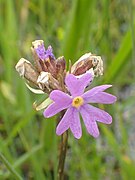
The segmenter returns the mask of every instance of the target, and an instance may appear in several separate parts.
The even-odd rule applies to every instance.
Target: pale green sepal
[[[35,102],[34,101],[33,105],[36,111],[37,110],[38,111],[44,109],[52,103],[53,102],[49,97],[40,104],[39,105]]]

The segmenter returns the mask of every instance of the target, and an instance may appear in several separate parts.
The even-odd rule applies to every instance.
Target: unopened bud
[[[86,53],[85,55],[81,56],[77,62],[71,67],[71,73],[77,76],[80,75],[81,75],[88,71],[92,68],[94,72],[95,77],[96,76],[104,74],[103,73],[103,62],[100,56],[93,55],[90,53]]]
[[[23,58],[21,58],[18,63],[17,63],[15,67],[17,72],[21,75],[20,76],[35,84],[36,85],[37,85],[37,81],[39,73],[35,70],[33,66],[30,62]]]
[[[79,58],[79,59],[71,68],[71,73],[77,76],[80,75],[82,75],[83,74],[91,68],[93,67],[92,60],[91,62],[90,56],[91,58],[91,53],[86,53],[86,54]]]
[[[56,71],[58,74],[64,71],[66,67],[66,62],[64,56],[59,57],[56,61]]]
[[[49,85],[52,90],[59,89],[57,90],[62,90],[62,89],[57,79],[55,79],[50,73],[49,75]]]
[[[34,40],[36,41],[32,42],[32,46],[31,49],[33,56],[34,60],[34,64],[36,68],[39,73],[43,71],[46,71],[46,68],[44,63],[41,59],[43,55],[44,57],[45,52],[44,41],[42,40]],[[40,47],[42,48],[39,48]]]

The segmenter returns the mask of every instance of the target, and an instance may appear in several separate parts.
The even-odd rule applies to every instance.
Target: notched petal
[[[81,126],[79,113],[77,109],[76,108],[72,108],[72,118],[70,120],[70,127],[71,131],[76,139],[80,139],[82,135],[82,130]]]
[[[71,96],[70,96],[67,94],[59,90],[55,90],[51,92],[50,95],[50,100],[51,98],[54,102],[61,103],[66,103],[67,105],[67,103],[71,104],[72,103],[72,99]]]
[[[71,108],[67,109],[67,110],[64,115],[62,119],[60,121],[56,129],[56,134],[59,135],[63,134],[68,128],[69,130],[70,125],[70,121],[72,117],[72,108]]]
[[[111,104],[115,103],[117,99],[116,96],[110,94],[105,92],[102,92],[98,93],[86,99],[87,102],[92,103],[107,104]]]

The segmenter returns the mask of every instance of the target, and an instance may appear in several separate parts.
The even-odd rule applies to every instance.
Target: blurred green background
[[[117,104],[103,107],[113,116],[113,121],[112,125],[105,125],[99,124],[100,130],[100,136],[97,140],[88,135],[83,126],[83,135],[80,140],[76,140],[70,132],[69,135],[69,143],[65,168],[65,179],[76,180],[120,180],[135,179],[135,97],[135,22],[134,18],[135,8],[135,0],[37,0],[0,0],[0,153],[2,153],[0,160],[0,180],[10,179],[26,179],[41,180],[48,179],[46,180],[56,179],[56,175],[58,162],[58,145],[60,138],[55,134],[56,120],[56,116],[49,119],[44,119],[41,112],[34,112],[32,105],[35,100],[40,100],[45,97],[33,94],[26,88],[23,80],[19,76],[14,67],[18,60],[22,57],[32,61],[31,46],[31,42],[37,39],[43,39],[46,46],[52,45],[56,57],[64,55],[67,60],[71,59],[73,63],[82,55],[87,52],[91,52],[101,56],[104,61],[104,76],[95,79],[93,84],[98,85],[105,83],[109,83],[113,84],[112,93],[118,97]]]

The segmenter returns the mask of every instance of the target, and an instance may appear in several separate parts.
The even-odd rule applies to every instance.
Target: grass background
[[[118,97],[118,101],[115,105],[99,107],[104,108],[113,116],[113,121],[112,125],[107,126],[99,124],[101,134],[99,138],[95,139],[88,135],[83,126],[83,135],[80,140],[76,140],[70,132],[68,150],[65,168],[65,179],[92,180],[100,180],[135,179],[135,124],[134,120],[135,114],[135,40],[135,22],[134,18],[135,6],[135,0],[129,0],[66,0],[0,0],[0,179],[4,180],[7,179],[32,179],[37,180],[52,179],[56,179],[56,175],[58,162],[58,145],[60,138],[55,135],[56,116],[47,120],[42,116],[42,112],[35,112],[31,104],[36,100],[44,98],[42,94],[42,96],[32,94],[26,87],[23,80],[19,77],[14,67],[18,60],[22,57],[32,61],[32,57],[30,49],[32,41],[36,39],[43,39],[46,46],[52,45],[56,57],[64,55],[68,63],[69,58],[73,63],[83,54],[87,52],[91,52],[102,56],[104,63],[104,77],[96,78],[94,84],[99,85],[103,83],[109,83],[113,84],[112,93]]]

